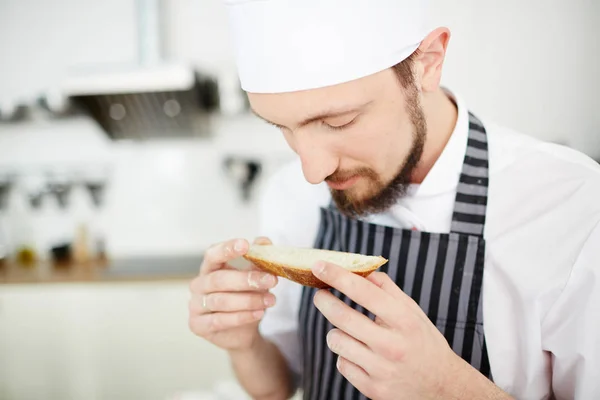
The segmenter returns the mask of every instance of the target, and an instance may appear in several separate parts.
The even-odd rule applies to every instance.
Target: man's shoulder
[[[509,128],[489,123],[490,161],[490,176],[492,181],[494,177],[513,179],[517,182],[528,179],[533,186],[537,183],[557,188],[564,184],[577,182],[600,194],[600,164],[582,152],[567,146],[543,140]]]
[[[490,164],[490,192],[488,213],[491,231],[499,235],[522,230],[528,235],[537,235],[545,239],[547,243],[573,243],[574,246],[583,243],[592,230],[600,223],[600,165],[590,157],[575,149],[562,145],[545,141],[511,129],[490,124],[489,142]]]

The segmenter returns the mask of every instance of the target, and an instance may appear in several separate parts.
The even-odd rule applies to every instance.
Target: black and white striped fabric
[[[485,242],[483,236],[486,212],[488,183],[488,158],[486,132],[481,122],[474,115],[469,114],[468,144],[456,196],[451,232],[444,234],[394,228],[347,218],[337,211],[333,205],[321,210],[321,222],[315,245],[318,248],[352,252],[370,255],[381,255],[390,261],[379,270],[388,274],[404,292],[413,298],[445,337],[455,352],[486,376],[491,377],[483,329],[482,296],[482,285],[484,266]],[[304,357],[303,384],[304,398],[308,400],[353,399],[366,399],[336,370],[336,356],[326,346],[326,335],[333,327],[314,306],[313,299],[316,289],[305,287],[302,294],[299,318],[300,333]],[[332,290],[333,294],[350,306],[374,319],[373,315],[336,290]]]

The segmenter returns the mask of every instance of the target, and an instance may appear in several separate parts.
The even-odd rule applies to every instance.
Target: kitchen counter
[[[81,264],[71,264],[56,266],[50,263],[42,262],[29,267],[25,267],[10,263],[0,266],[0,285],[4,284],[79,283],[89,282],[94,283],[127,281],[190,280],[197,274],[202,261],[202,255],[196,256],[166,257],[156,257],[121,259],[111,260],[105,263],[93,262]]]

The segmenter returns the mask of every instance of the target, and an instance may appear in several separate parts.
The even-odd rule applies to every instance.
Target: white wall
[[[253,117],[246,116],[235,119],[217,119],[213,125],[213,137],[200,140],[155,140],[144,143],[132,142],[110,142],[91,121],[84,118],[46,123],[24,124],[9,128],[0,126],[0,172],[7,170],[24,171],[25,176],[56,170],[85,172],[90,166],[107,165],[111,167],[109,186],[104,205],[100,212],[95,211],[84,192],[78,187],[67,218],[56,217],[65,213],[58,209],[51,197],[46,197],[41,211],[35,213],[31,222],[35,227],[35,241],[40,248],[46,248],[56,235],[56,221],[69,224],[64,235],[73,234],[78,223],[87,223],[93,230],[96,223],[106,236],[109,253],[114,257],[199,254],[214,242],[240,236],[250,239],[258,234],[257,195],[265,182],[265,178],[292,155],[278,131]],[[263,169],[249,202],[243,201],[238,183],[228,175],[223,167],[224,158],[231,156],[252,156],[262,163]],[[25,199],[19,187],[13,194],[7,220],[15,233],[25,222],[22,213],[17,213]]]
[[[101,63],[129,63],[135,61],[136,54],[136,29],[134,23],[135,0],[0,0],[0,101],[4,98],[28,98],[56,85],[58,79],[62,79],[69,70]]]
[[[600,114],[596,111],[600,105],[597,94],[600,89],[600,42],[600,2],[593,0],[513,0],[493,1],[468,0],[454,1],[434,0],[433,5],[433,21],[440,25],[449,26],[453,33],[445,69],[444,82],[461,93],[475,111],[534,136],[564,143],[585,152],[600,159]]]
[[[459,1],[431,0],[431,23],[433,27],[446,26],[451,29],[452,36],[442,82],[462,95],[474,111],[527,133],[541,138],[565,143],[600,159],[600,114],[596,112],[600,104],[597,93],[600,89],[600,2],[592,0],[506,0],[501,2],[489,0],[463,0]],[[170,48],[174,56],[189,59],[208,68],[219,68],[233,63],[225,9],[221,0],[177,0],[172,2]]]
[[[600,119],[598,98],[600,61],[600,2],[591,0],[506,0],[502,2],[467,0],[456,2],[436,0],[432,3],[434,25],[447,25],[453,32],[442,82],[464,97],[474,111],[537,137],[565,143],[600,159]],[[194,252],[216,240],[233,235],[252,235],[256,228],[256,205],[242,205],[234,188],[219,168],[222,158],[234,144],[243,149],[247,145],[268,146],[262,154],[271,154],[272,145],[282,157],[290,156],[278,132],[250,118],[219,128],[220,136],[230,140],[117,145],[104,141],[98,129],[80,120],[77,129],[58,123],[41,129],[37,126],[5,127],[0,131],[0,165],[45,160],[50,154],[66,162],[83,158],[108,157],[117,164],[105,216],[112,253],[117,256]],[[50,87],[71,68],[81,68],[98,63],[127,63],[136,61],[135,0],[0,0],[0,99],[32,96],[42,89]],[[167,55],[173,59],[190,61],[201,69],[217,72],[234,68],[225,8],[220,0],[172,0],[167,2]],[[274,167],[277,161],[265,161]]]
[[[432,24],[449,26],[453,32],[443,82],[461,93],[474,110],[535,136],[567,143],[596,157],[600,157],[600,116],[596,111],[600,104],[596,93],[600,88],[600,43],[600,2],[592,0],[506,0],[501,2],[473,0],[450,1],[432,0]],[[27,94],[48,86],[69,66],[100,62],[131,62],[136,58],[135,0],[0,0],[0,50],[2,54],[0,81],[0,97]],[[171,0],[167,2],[167,54],[175,59],[190,60],[200,67],[213,71],[234,67],[225,9],[221,0]]]

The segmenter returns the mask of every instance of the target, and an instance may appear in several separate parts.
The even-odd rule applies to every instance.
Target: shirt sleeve
[[[298,333],[298,315],[302,287],[298,284],[279,277],[277,286],[270,291],[276,296],[276,305],[267,310],[259,326],[261,334],[277,346],[286,360],[293,374],[297,385],[302,374],[302,364],[301,345]],[[260,226],[260,235],[267,237],[275,244],[288,245],[295,244],[286,228],[289,224],[288,202],[286,200],[285,179],[281,179],[281,175],[275,175],[266,185],[261,197],[259,212]]]
[[[560,296],[547,315],[542,324],[544,349],[550,353],[552,358],[552,383],[554,395],[558,399],[569,399],[582,400],[600,397],[600,223],[592,232],[583,247],[572,270],[569,278]]]

